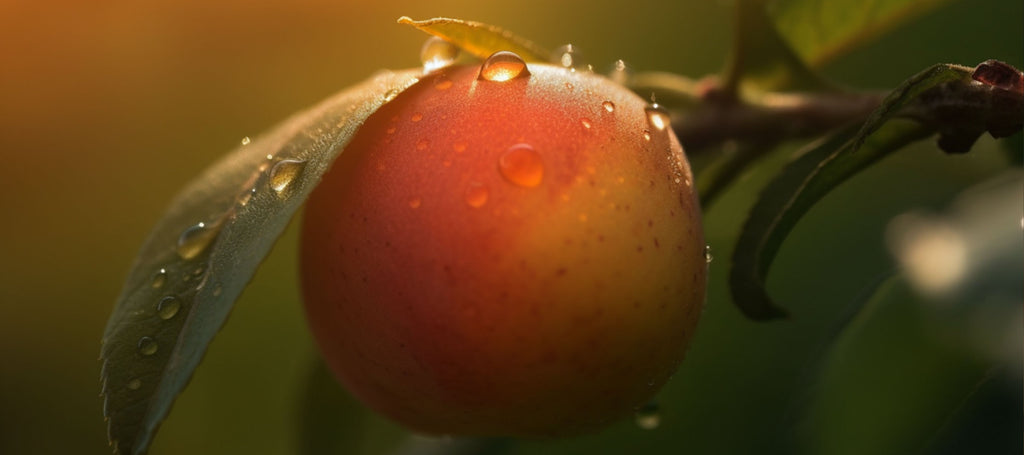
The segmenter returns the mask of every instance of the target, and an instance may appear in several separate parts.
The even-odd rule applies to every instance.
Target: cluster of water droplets
[[[233,205],[224,214],[213,221],[201,221],[183,229],[177,237],[174,250],[178,258],[182,261],[178,267],[161,268],[154,273],[149,286],[160,296],[152,308],[153,314],[162,321],[169,321],[179,317],[188,302],[182,296],[162,292],[174,279],[184,283],[195,280],[195,290],[207,285],[202,277],[208,272],[204,256],[220,234],[224,223],[233,218],[239,210],[243,210],[264,187],[277,198],[286,198],[290,197],[295,184],[305,167],[306,161],[295,159],[278,159],[269,154],[257,166],[255,172],[242,186],[242,190],[236,197]],[[153,336],[141,336],[137,343],[137,352],[141,355],[147,357],[155,355],[159,350],[159,342]],[[142,385],[141,379],[131,379],[127,384],[128,390],[138,390]],[[211,291],[215,297],[221,294],[222,288],[218,283]],[[242,146],[247,146],[252,142],[248,136],[239,141]],[[172,272],[178,275],[172,277]]]

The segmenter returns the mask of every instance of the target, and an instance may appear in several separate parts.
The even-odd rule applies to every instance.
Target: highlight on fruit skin
[[[300,252],[302,291],[309,324],[325,360],[340,381],[367,406],[415,431],[433,434],[550,437],[593,431],[631,414],[650,400],[676,370],[694,333],[705,297],[706,267],[701,219],[689,165],[664,113],[621,86],[591,73],[543,64],[527,64],[513,54],[501,53],[478,65],[442,67],[431,72],[369,117],[309,198],[304,215]]]

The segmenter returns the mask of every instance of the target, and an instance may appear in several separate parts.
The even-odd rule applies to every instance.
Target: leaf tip
[[[407,25],[414,25],[415,21],[408,16],[402,16],[397,19],[397,23]]]

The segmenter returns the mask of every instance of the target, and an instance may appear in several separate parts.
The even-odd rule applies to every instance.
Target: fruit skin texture
[[[453,67],[428,75],[369,118],[311,196],[305,210],[301,246],[302,289],[309,323],[326,362],[350,391],[371,408],[416,431],[432,434],[552,437],[592,431],[628,414],[651,398],[675,371],[693,334],[703,306],[706,281],[703,232],[689,167],[671,128],[658,129],[647,117],[644,100],[602,77],[550,66],[529,64],[531,74],[503,82],[477,80],[477,67]]]

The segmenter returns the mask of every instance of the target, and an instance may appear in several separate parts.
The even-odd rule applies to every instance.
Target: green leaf
[[[812,66],[817,67],[922,15],[947,4],[950,0],[775,0],[769,6],[769,12],[779,32],[803,61]]]
[[[771,263],[786,237],[800,219],[814,204],[847,179],[891,153],[912,142],[938,132],[944,137],[971,137],[969,144],[988,128],[996,124],[1001,134],[1010,125],[1020,128],[1024,94],[973,81],[971,69],[954,65],[937,65],[912,77],[891,93],[882,104],[860,128],[850,127],[810,147],[767,186],[752,209],[744,225],[735,249],[729,281],[735,302],[746,315],[754,319],[769,319],[785,316],[786,312],[774,304],[765,291],[765,282]],[[890,121],[899,118],[911,118],[915,121]]]
[[[724,86],[727,92],[735,95],[739,92],[751,90],[758,91],[782,90],[787,91],[833,91],[837,89],[809,69],[776,30],[765,8],[765,0],[737,0],[735,7],[735,34],[732,52],[725,71]]]
[[[135,454],[145,453],[161,421],[166,417],[176,396],[184,389],[212,339],[224,323],[234,303],[275,241],[321,177],[369,115],[417,81],[418,71],[386,72],[350,88],[293,117],[251,143],[244,144],[202,174],[178,195],[140,250],[105,330],[101,350],[103,411],[108,420],[108,436],[116,452]]]
[[[531,41],[495,26],[477,22],[448,18],[437,18],[419,21],[404,16],[398,19],[399,23],[409,25],[450,42],[472,55],[484,60],[496,51],[509,51],[517,54],[528,62],[548,62],[551,54]]]

